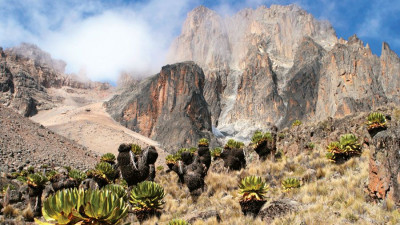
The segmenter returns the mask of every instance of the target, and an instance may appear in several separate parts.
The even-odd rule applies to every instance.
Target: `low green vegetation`
[[[127,214],[129,208],[127,203],[120,197],[111,191],[106,189],[100,190],[66,189],[64,189],[55,193],[44,200],[42,210],[44,219],[49,222],[55,222],[55,224],[105,224],[103,225],[119,224]],[[35,221],[39,224],[44,224],[37,220]]]
[[[386,119],[385,115],[379,112],[373,112],[368,115],[367,120],[368,130],[370,130],[378,128],[386,128]]]
[[[353,156],[360,155],[361,153],[361,146],[358,142],[358,138],[353,134],[346,134],[341,136],[339,142],[331,142],[327,147],[327,152],[326,157],[330,160],[336,162],[349,159],[349,158]]]
[[[268,141],[272,141],[273,139],[272,134],[269,132],[262,133],[264,132],[257,130],[253,135],[251,139],[251,142],[255,145],[257,145],[261,143],[261,142]]]
[[[269,186],[263,181],[262,181],[261,177],[253,176],[247,176],[240,181],[239,185],[239,189],[240,201],[261,200],[265,200],[266,194],[269,190]]]
[[[299,126],[303,123],[299,120],[295,120],[292,124],[292,127]]]
[[[242,149],[244,147],[244,143],[243,142],[237,141],[233,139],[229,139],[226,144],[225,143],[224,149]]]
[[[301,185],[300,180],[296,178],[287,178],[281,182],[282,188],[284,191],[288,191],[292,189],[299,188]]]

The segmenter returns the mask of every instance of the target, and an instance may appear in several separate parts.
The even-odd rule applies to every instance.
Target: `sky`
[[[210,8],[225,16],[231,15],[244,8],[256,8],[261,5],[282,4],[280,5],[297,4],[318,19],[323,20],[328,20],[336,30],[337,36],[346,39],[355,34],[365,43],[369,43],[374,54],[380,55],[382,42],[387,42],[396,53],[400,54],[400,1],[382,0],[343,0],[339,1],[327,0],[237,0],[233,1],[223,0],[152,0],[148,1],[140,0],[133,1],[125,0],[27,0],[0,0],[0,45],[4,48],[16,46],[22,42],[33,43],[51,54],[55,58],[64,60],[67,64],[66,73],[84,74],[92,80],[115,82],[121,72],[130,72],[140,77],[157,73],[164,63],[166,54],[173,39],[177,37],[188,12],[200,5]]]

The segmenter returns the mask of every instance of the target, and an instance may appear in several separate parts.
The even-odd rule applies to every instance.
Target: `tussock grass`
[[[248,163],[246,168],[239,171],[231,171],[219,173],[214,172],[210,169],[205,179],[206,189],[197,201],[193,201],[186,186],[178,183],[178,176],[174,173],[167,173],[156,177],[156,181],[164,187],[166,194],[164,199],[166,203],[160,218],[154,217],[143,224],[166,224],[170,220],[176,218],[182,218],[187,220],[205,211],[216,210],[222,218],[221,224],[266,224],[259,218],[247,217],[243,215],[239,204],[238,183],[240,179],[249,175],[261,176],[270,187],[267,197],[269,202],[284,198],[299,202],[298,210],[276,218],[272,222],[272,224],[297,224],[304,223],[308,225],[318,224],[400,224],[400,213],[395,207],[393,202],[388,201],[378,204],[369,202],[364,189],[368,179],[368,159],[370,151],[365,147],[361,156],[352,158],[342,164],[335,164],[328,161],[325,156],[326,151],[324,146],[317,144],[312,152],[306,151],[295,157],[283,157],[278,160],[268,159],[262,162],[253,156],[251,163]],[[281,186],[281,181],[288,177],[295,177],[302,180],[300,188],[284,191]],[[204,221],[198,220],[191,224],[219,224],[214,216]]]

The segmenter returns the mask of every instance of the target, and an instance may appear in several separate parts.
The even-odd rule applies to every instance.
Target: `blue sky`
[[[89,0],[85,1],[79,0],[0,0],[0,46],[9,47],[25,42],[33,43],[52,54],[56,58],[64,59],[68,64],[67,71],[85,75],[94,80],[115,80],[119,73],[123,71],[132,71],[138,75],[149,74],[157,72],[163,64],[165,55],[171,42],[180,32],[181,26],[188,12],[199,5],[204,5],[224,15],[231,15],[244,8],[255,8],[261,5],[281,4],[285,5],[295,3],[319,19],[330,21],[339,36],[345,39],[356,33],[364,43],[369,43],[374,54],[380,55],[382,43],[385,40],[396,53],[400,54],[400,1],[379,0],[343,0],[339,1],[327,0],[299,0],[295,1],[283,0],[250,0],[238,1],[216,0],[154,0],[148,1],[106,0],[101,1]]]

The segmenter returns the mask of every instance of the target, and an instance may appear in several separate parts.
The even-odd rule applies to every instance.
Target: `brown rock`
[[[395,204],[400,205],[400,163],[399,165],[400,157],[400,133],[399,126],[395,126],[393,127],[389,127],[388,130],[380,132],[374,136],[373,141],[375,148],[372,153],[369,164],[369,178],[368,189],[371,197],[378,199],[384,199],[388,198],[395,202]]]
[[[171,151],[175,148],[192,146],[196,145],[198,140],[203,137],[211,139],[211,117],[207,107],[207,104],[203,96],[204,76],[202,69],[192,62],[187,62],[164,66],[159,74],[149,78],[130,88],[120,95],[116,96],[108,102],[105,103],[107,110],[115,120],[129,128],[145,136],[150,137],[163,145],[166,149]]]

